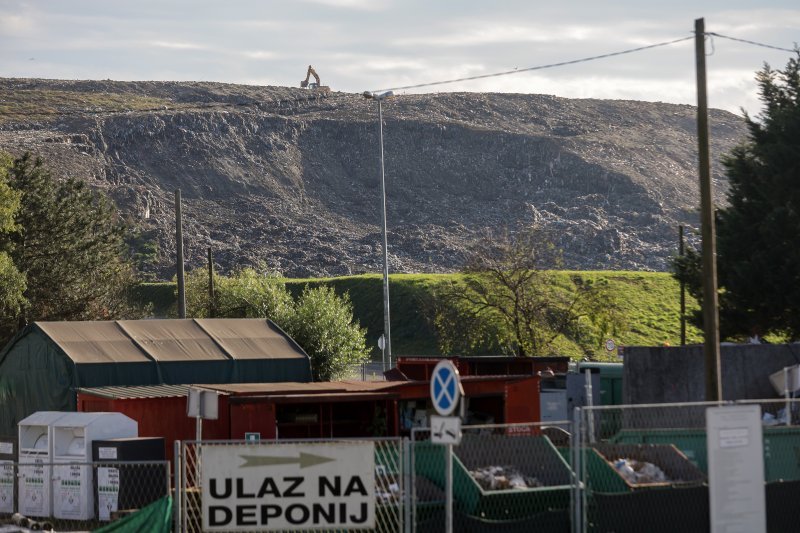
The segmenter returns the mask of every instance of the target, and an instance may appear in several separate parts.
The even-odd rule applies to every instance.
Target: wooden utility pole
[[[685,295],[685,283],[682,279],[680,282],[680,340],[681,346],[685,346],[686,342],[686,318]],[[684,246],[684,225],[679,225],[679,257],[683,258],[685,253]]]
[[[215,304],[214,306],[215,298],[214,275],[213,259],[212,254],[212,248],[209,246],[207,250],[208,262],[208,274],[209,310],[209,317],[214,319],[215,311]]]
[[[712,186],[711,182],[708,119],[706,86],[705,41],[704,18],[695,19],[695,40],[698,107],[697,112],[699,171],[701,199],[702,264],[703,276],[703,315],[706,401],[721,401],[722,397],[717,282],[715,224]]]
[[[180,189],[175,189],[176,236],[176,251],[177,255],[176,264],[177,275],[178,297],[178,312],[179,318],[186,318],[185,284],[184,275],[184,265],[182,227],[181,200],[181,193]]]

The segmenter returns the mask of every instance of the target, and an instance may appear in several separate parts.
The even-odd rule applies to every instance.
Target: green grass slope
[[[616,297],[624,313],[627,327],[615,340],[620,345],[661,345],[665,343],[676,345],[680,344],[679,285],[668,273],[611,271],[593,271],[589,272],[559,272],[566,282],[567,276],[576,274],[587,280],[606,280]],[[402,274],[390,276],[391,327],[393,355],[437,355],[436,335],[426,317],[424,303],[433,286],[459,274],[445,275],[427,275]],[[382,277],[378,274],[321,279],[287,279],[287,287],[296,296],[307,286],[329,285],[339,294],[348,294],[353,305],[355,318],[367,329],[367,339],[376,359],[381,358],[376,343],[383,329],[383,310]],[[174,314],[174,283],[142,284],[137,297],[143,303],[152,303],[155,317]],[[585,355],[574,345],[565,341],[559,346],[561,354],[576,357]],[[692,326],[687,326],[687,343],[702,343],[701,332]],[[696,302],[687,294],[687,311],[697,308]],[[604,350],[599,345],[594,355],[599,358],[604,357]]]

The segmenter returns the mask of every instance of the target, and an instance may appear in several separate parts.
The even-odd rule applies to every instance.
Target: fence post
[[[572,533],[582,533],[583,529],[582,522],[583,515],[582,484],[585,480],[583,475],[582,466],[581,448],[582,444],[582,429],[581,420],[582,408],[576,407],[573,412],[573,423],[571,444],[573,477],[573,488],[571,502],[572,512]]]
[[[182,532],[182,496],[183,480],[181,474],[182,470],[181,441],[177,439],[174,443],[174,485],[173,508],[174,532]]]
[[[400,442],[402,453],[402,466],[403,500],[403,531],[406,533],[411,533],[412,529],[412,491],[414,490],[413,479],[413,474],[411,468],[411,441],[405,436]]]

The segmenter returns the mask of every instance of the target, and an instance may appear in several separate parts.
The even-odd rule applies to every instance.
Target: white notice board
[[[259,531],[325,529],[373,529],[375,525],[375,460],[374,442],[354,442],[330,443],[258,444],[228,445],[204,444],[202,467],[202,517],[203,531]]]
[[[766,513],[763,446],[760,405],[737,405],[733,406],[707,408],[706,413],[711,533],[766,533]]]

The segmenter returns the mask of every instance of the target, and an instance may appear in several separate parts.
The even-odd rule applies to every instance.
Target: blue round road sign
[[[459,374],[455,366],[448,360],[442,360],[435,367],[432,374],[430,388],[432,403],[437,412],[442,416],[448,416],[454,411],[459,402],[461,391]]]

